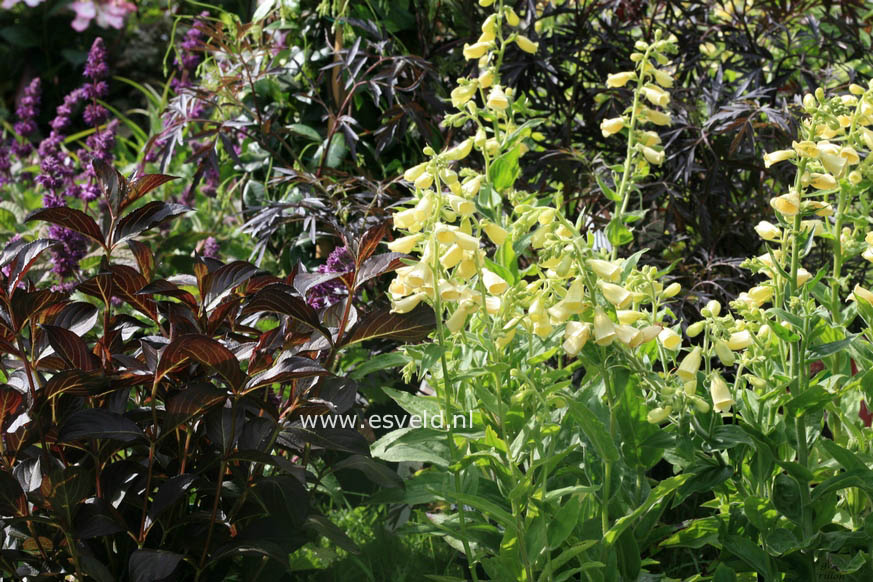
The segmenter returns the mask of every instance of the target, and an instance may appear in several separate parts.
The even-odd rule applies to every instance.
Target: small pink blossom
[[[92,20],[96,20],[97,25],[102,28],[110,28],[121,29],[128,14],[136,12],[136,5],[125,0],[79,0],[69,5],[76,15],[72,23],[72,28],[80,33],[88,28]]]
[[[4,0],[0,6],[0,8],[6,9],[10,9],[23,0]],[[34,7],[38,5],[45,0],[24,0],[25,3],[30,7]]]

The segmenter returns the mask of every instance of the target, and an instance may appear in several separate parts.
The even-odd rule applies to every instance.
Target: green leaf
[[[737,580],[735,571],[731,568],[724,564],[720,564],[717,568],[713,577],[712,582],[736,582]]]
[[[845,349],[854,342],[857,336],[852,336],[852,337],[841,340],[815,346],[808,349],[808,353],[815,359],[817,359],[831,355]]]
[[[807,388],[803,393],[791,398],[785,407],[794,412],[795,417],[799,417],[807,413],[812,412],[820,411],[829,403],[833,401],[834,396],[826,390],[820,386],[814,386]]]
[[[378,371],[405,366],[409,361],[408,356],[401,352],[391,352],[389,353],[380,354],[365,361],[353,369],[347,376],[353,380],[358,381]]]
[[[322,139],[321,135],[313,128],[304,124],[297,123],[286,126],[286,129],[290,132],[306,138],[314,142],[320,142]]]
[[[716,545],[718,538],[720,520],[716,515],[693,520],[688,526],[672,535],[660,543],[659,545],[663,547],[682,547],[698,549],[708,545]]]
[[[614,202],[621,202],[621,199],[615,191],[605,184],[598,172],[595,172],[595,178],[598,185],[605,197]]]
[[[654,505],[673,493],[687,481],[691,478],[691,474],[684,474],[668,478],[660,482],[649,494],[645,501],[630,513],[618,519],[603,537],[603,541],[608,545],[612,545],[619,536],[637,519]]]
[[[445,432],[432,429],[407,427],[390,432],[379,439],[370,446],[372,456],[390,462],[420,462],[431,463],[444,467],[448,467],[450,463],[450,456],[446,440]]]
[[[581,497],[574,495],[562,506],[552,513],[554,517],[548,528],[548,544],[550,549],[558,549],[572,532],[578,522],[579,514],[581,509],[582,503]]]
[[[774,319],[767,322],[772,331],[781,339],[786,342],[793,342],[798,341],[800,337],[783,326],[776,320]]]
[[[613,246],[618,247],[628,244],[633,241],[633,236],[631,232],[624,223],[616,218],[613,218],[607,226],[606,233],[607,238]]]
[[[803,498],[801,494],[801,486],[796,480],[786,474],[781,474],[776,477],[773,488],[772,497],[773,504],[784,516],[793,521],[798,522],[801,518],[803,511]]]
[[[723,541],[723,545],[725,550],[729,551],[759,574],[766,580],[774,580],[771,570],[770,558],[760,547],[749,540],[738,535],[728,535]]]
[[[402,391],[397,390],[387,387],[382,387],[383,392],[393,400],[404,410],[410,414],[422,417],[434,418],[438,415],[442,415],[442,410],[439,403],[434,396],[418,396]]]
[[[574,419],[591,442],[601,459],[605,462],[615,462],[619,460],[620,454],[618,449],[614,441],[603,423],[586,408],[579,403],[573,400],[569,401],[570,407],[570,412]]]
[[[518,162],[521,149],[517,146],[497,157],[491,165],[489,169],[489,180],[498,193],[511,188],[521,173],[521,169]]]

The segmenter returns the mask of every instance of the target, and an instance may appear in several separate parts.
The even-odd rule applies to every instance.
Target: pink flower
[[[22,0],[4,0],[0,6],[0,8],[9,9],[13,7]],[[23,0],[29,7],[34,7],[38,5],[45,0]]]
[[[79,0],[69,5],[76,15],[72,23],[72,28],[80,33],[88,28],[92,20],[96,19],[96,24],[102,28],[110,28],[121,29],[128,14],[136,12],[136,5],[125,0]]]

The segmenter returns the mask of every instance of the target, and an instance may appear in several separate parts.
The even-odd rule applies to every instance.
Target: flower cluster
[[[137,11],[135,3],[124,0],[78,0],[69,5],[76,15],[71,25],[74,30],[82,32],[88,28],[93,20],[101,28],[112,28],[121,30],[128,15]]]
[[[68,199],[77,199],[87,204],[99,197],[99,189],[92,165],[93,160],[111,161],[119,120],[114,120],[102,126],[108,117],[108,111],[97,101],[108,93],[108,85],[106,79],[109,74],[106,49],[102,39],[97,37],[92,45],[85,65],[84,74],[88,81],[82,86],[72,91],[57,108],[55,117],[50,124],[52,132],[39,144],[38,151],[41,172],[35,181],[45,189],[43,200],[44,207],[66,206]],[[82,235],[58,226],[51,226],[49,235],[63,243],[54,253],[53,272],[63,278],[72,275],[78,267],[78,263],[87,251],[86,241]],[[78,106],[85,103],[82,113],[83,121],[95,130],[85,141],[84,147],[78,149],[75,158],[64,148],[66,131],[72,123]]]
[[[10,169],[12,165],[10,156],[14,154],[17,158],[22,159],[29,155],[33,149],[30,139],[38,130],[36,120],[38,116],[41,97],[41,82],[39,78],[34,78],[25,88],[16,108],[16,121],[12,127],[18,138],[8,142],[4,139],[0,139],[0,186],[8,182]]]
[[[314,308],[319,309],[331,306],[341,300],[346,294],[346,287],[341,281],[335,278],[313,286],[307,294],[307,303]],[[344,246],[334,249],[329,255],[325,263],[317,268],[316,273],[348,273],[352,268],[352,257]]]

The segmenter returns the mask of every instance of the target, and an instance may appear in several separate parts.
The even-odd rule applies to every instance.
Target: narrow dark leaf
[[[118,215],[120,208],[120,203],[123,192],[127,186],[127,179],[111,165],[98,158],[93,160],[92,166],[103,191],[105,197],[113,211],[114,216]]]
[[[331,374],[314,360],[296,356],[290,356],[281,360],[272,368],[266,371],[251,377],[244,388],[244,392],[249,392],[260,387],[277,383],[284,383],[297,378],[318,376]]]
[[[41,391],[41,395],[46,401],[60,394],[67,394],[75,396],[93,396],[107,392],[111,390],[110,377],[105,375],[101,372],[87,372],[82,370],[75,369],[71,370],[65,370],[55,374],[50,378]]]
[[[114,230],[112,241],[113,246],[156,226],[167,219],[189,212],[191,210],[183,205],[152,201],[133,211],[119,221]]]
[[[352,455],[335,464],[332,470],[337,471],[345,469],[354,469],[360,471],[377,486],[387,488],[398,488],[403,486],[403,482],[397,473],[384,464],[376,461],[368,456],[358,455]]]
[[[151,280],[153,276],[155,267],[154,257],[148,245],[132,239],[127,241],[128,246],[135,258],[140,272],[146,280]]]
[[[187,334],[179,337],[172,341],[163,351],[155,374],[158,379],[182,366],[190,359],[212,368],[227,381],[235,391],[240,387],[244,379],[239,362],[232,352],[217,341],[204,335],[194,334]]]
[[[92,329],[96,323],[98,318],[98,309],[93,305],[86,302],[74,302],[67,305],[56,315],[50,321],[51,324],[65,329],[79,336],[82,336]]]
[[[169,175],[159,174],[147,174],[133,180],[129,184],[126,195],[120,206],[122,211],[128,206],[155,189],[168,182],[179,178],[178,177]]]
[[[41,311],[50,306],[66,301],[67,297],[67,293],[55,292],[45,289],[29,292],[20,289],[16,289],[12,297],[11,303],[14,331],[18,332],[30,319],[39,316]]]
[[[55,207],[39,209],[32,212],[25,218],[25,222],[29,222],[35,220],[43,221],[58,225],[79,233],[93,240],[102,246],[105,244],[104,237],[97,223],[90,216],[79,210],[67,207]]]
[[[152,504],[149,509],[146,527],[159,518],[162,513],[180,500],[185,494],[188,489],[196,480],[196,476],[191,474],[181,474],[173,477],[166,481],[159,487]]]
[[[358,269],[362,266],[367,259],[371,257],[382,241],[391,229],[392,225],[391,221],[383,221],[383,222],[367,230],[361,238],[357,250],[357,254],[355,257],[355,263]]]
[[[43,325],[42,329],[47,335],[49,343],[52,347],[57,355],[64,359],[71,367],[85,371],[89,371],[94,369],[99,365],[99,361],[88,348],[84,341],[76,334],[66,329],[51,325]]]
[[[64,423],[60,430],[58,439],[62,442],[73,442],[78,440],[94,438],[118,440],[124,442],[128,442],[145,438],[143,432],[135,422],[119,414],[113,413],[103,409],[94,408],[81,410],[73,413]]]
[[[203,279],[204,297],[204,304],[208,310],[214,307],[226,292],[238,286],[250,278],[256,273],[258,269],[250,263],[243,261],[233,261],[207,274]]]
[[[369,455],[369,443],[357,430],[346,428],[306,428],[298,424],[289,427],[280,433],[280,438],[297,450],[302,450],[307,443],[317,448],[347,452],[366,456]]]
[[[123,519],[111,504],[104,500],[99,498],[86,501],[78,510],[74,523],[74,531],[77,539],[89,539],[112,535],[124,531]]]
[[[425,305],[420,305],[412,311],[404,314],[392,313],[386,308],[380,309],[365,316],[354,326],[342,341],[343,346],[354,343],[376,338],[390,339],[406,343],[413,343],[425,340],[436,324],[434,314],[431,308]]]
[[[281,284],[276,284],[265,288],[258,292],[246,305],[241,315],[247,315],[259,312],[268,312],[286,315],[294,321],[311,329],[316,330],[330,340],[330,332],[320,324],[317,312],[304,301],[298,297],[291,295],[291,288]]]
[[[17,241],[6,246],[0,260],[0,268],[10,264],[7,282],[7,292],[12,294],[27,273],[43,252],[57,245],[57,241],[46,239],[40,239],[27,243]]]
[[[390,252],[372,256],[366,260],[360,268],[356,280],[356,286],[359,287],[364,283],[369,280],[403,266],[404,264],[401,259],[409,256],[404,254]]]
[[[131,582],[156,582],[169,577],[176,569],[183,558],[183,555],[161,550],[141,550],[133,551],[129,559],[129,570]]]

